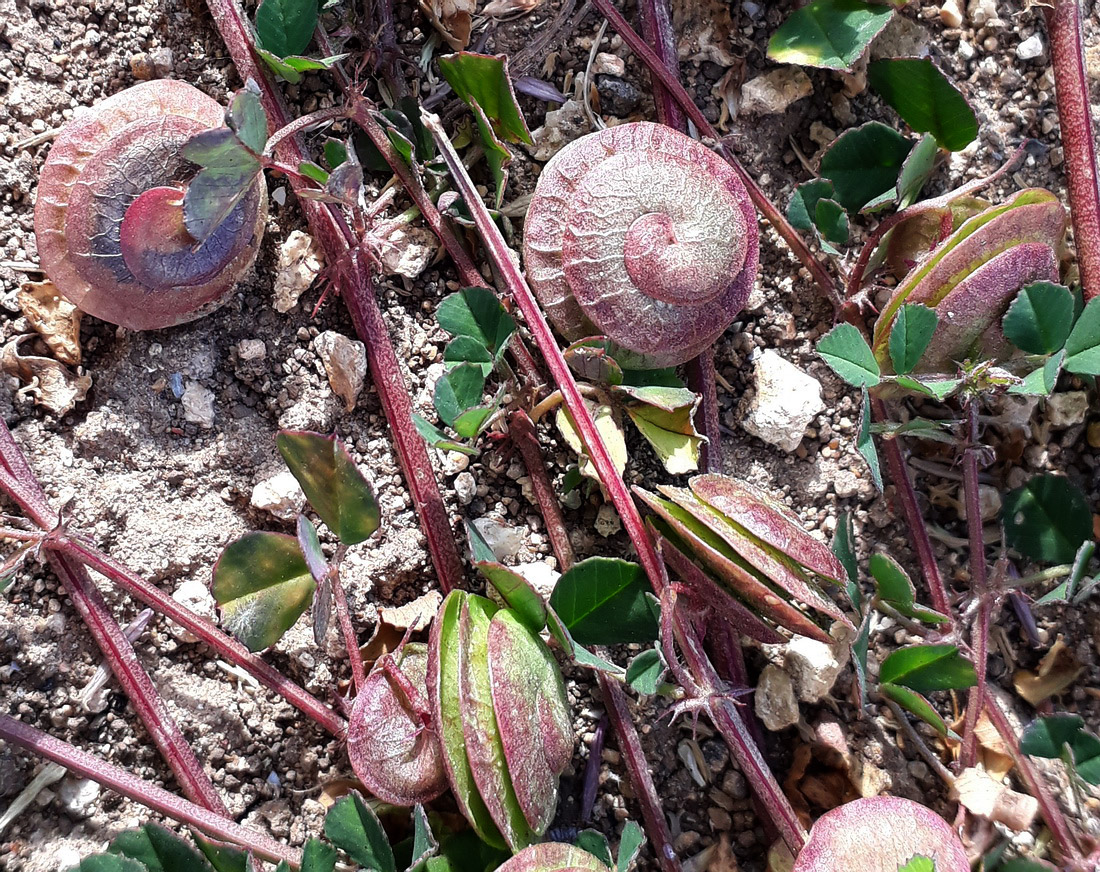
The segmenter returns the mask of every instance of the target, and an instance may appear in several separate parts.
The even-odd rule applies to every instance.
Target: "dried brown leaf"
[[[1083,671],[1083,667],[1076,659],[1060,634],[1055,643],[1042,659],[1037,670],[1018,670],[1013,677],[1013,683],[1019,695],[1034,706],[1067,689]]]
[[[32,396],[36,404],[44,406],[59,417],[68,413],[75,405],[86,397],[92,383],[91,377],[83,373],[75,374],[62,364],[52,358],[19,355],[19,345],[32,335],[26,334],[10,340],[0,351],[0,367],[5,373],[16,376],[26,383],[20,392]]]
[[[61,296],[56,287],[48,280],[41,282],[26,282],[20,288],[17,295],[17,301],[28,322],[43,338],[59,362],[78,366],[81,362],[80,327],[82,313],[77,307]]]
[[[1038,811],[1038,802],[1034,797],[1009,789],[982,769],[974,767],[963,770],[956,779],[952,787],[952,795],[970,811],[994,822],[1000,823],[1017,832],[1029,829]]]
[[[420,0],[420,7],[440,34],[452,49],[458,51],[464,50],[469,44],[472,25],[472,16],[476,10],[476,0]]]

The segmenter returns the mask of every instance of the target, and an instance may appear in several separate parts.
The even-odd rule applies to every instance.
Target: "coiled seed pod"
[[[556,155],[543,169],[525,223],[524,254],[528,279],[555,326],[569,341],[600,334],[645,357],[651,366],[665,366],[686,361],[713,343],[736,317],[746,301],[759,264],[757,223],[747,192],[732,168],[701,144],[665,126],[640,121],[615,127],[576,140]]]
[[[193,135],[224,124],[224,110],[217,102],[191,86],[175,80],[157,80],[140,84],[110,97],[66,125],[52,147],[40,177],[35,212],[35,230],[42,268],[63,295],[89,315],[132,329],[159,329],[195,319],[226,302],[236,282],[256,258],[266,215],[267,197],[263,179],[259,177],[208,238],[198,243],[184,228],[182,205],[185,187],[199,169],[181,157],[181,149]]]

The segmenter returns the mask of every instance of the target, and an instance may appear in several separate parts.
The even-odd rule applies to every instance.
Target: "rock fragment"
[[[306,499],[298,481],[289,470],[285,470],[256,484],[251,494],[250,503],[254,508],[266,512],[283,521],[293,521],[304,506]]]
[[[751,434],[790,453],[797,449],[810,422],[825,409],[820,382],[787,361],[772,349],[766,349],[757,360],[754,372],[755,394],[743,403],[740,410],[742,428]]]
[[[769,664],[762,670],[755,694],[755,712],[768,730],[779,731],[797,723],[799,719],[799,710],[792,680],[788,673],[774,664]]]
[[[799,67],[788,66],[770,71],[743,84],[741,110],[744,114],[766,115],[783,113],[795,102],[811,95],[813,87],[808,75]]]
[[[335,394],[342,399],[348,412],[353,410],[363,386],[367,371],[367,361],[364,343],[349,338],[335,331],[325,331],[316,338],[314,347],[322,361],[330,384]]]

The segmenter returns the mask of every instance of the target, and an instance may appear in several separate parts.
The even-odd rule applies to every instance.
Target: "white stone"
[[[476,482],[472,474],[468,470],[458,474],[455,479],[454,484],[455,493],[460,505],[466,506],[470,504],[475,497],[477,488]]]
[[[971,24],[975,29],[983,27],[988,23],[998,18],[997,5],[995,0],[970,0],[968,7],[968,16]]]
[[[410,279],[416,279],[433,260],[439,247],[439,243],[433,232],[425,227],[396,225],[378,237],[382,264],[387,273],[400,275]]]
[[[1064,429],[1084,422],[1089,408],[1087,391],[1070,391],[1069,392],[1055,393],[1046,400],[1046,418],[1051,427],[1058,429]]]
[[[960,28],[963,22],[963,12],[959,0],[947,0],[942,5],[940,11],[940,17],[945,26],[952,28]]]
[[[515,567],[515,571],[525,579],[544,599],[548,599],[561,575],[558,571],[543,561],[535,561],[528,563],[522,564]]]
[[[266,512],[283,521],[292,521],[305,505],[306,499],[299,483],[290,470],[285,470],[256,484],[251,495],[250,502],[254,508]]]
[[[266,357],[266,346],[263,340],[259,339],[242,339],[238,344],[237,351],[238,356],[241,361],[263,361]]]
[[[616,534],[621,530],[621,521],[619,516],[612,505],[608,503],[604,503],[599,508],[594,525],[597,533],[603,537],[606,538]]]
[[[740,411],[742,428],[751,434],[788,452],[796,450],[802,439],[806,428],[815,417],[825,409],[820,382],[793,365],[771,349],[766,349],[756,361],[754,372],[755,395],[742,403]]]
[[[80,815],[90,812],[90,807],[98,797],[101,791],[100,785],[91,779],[68,776],[62,781],[59,791],[59,796],[64,807],[69,813]]]
[[[333,392],[343,400],[346,411],[353,411],[363,386],[367,371],[367,357],[364,343],[349,338],[338,332],[329,330],[319,334],[314,342],[314,347],[321,359]]]
[[[790,674],[799,698],[804,702],[815,703],[830,693],[842,667],[831,645],[803,636],[796,636],[788,643],[786,653],[786,671]]]
[[[1031,60],[1039,57],[1044,52],[1044,47],[1041,39],[1036,33],[1019,44],[1016,49],[1016,54],[1019,60]]]
[[[769,663],[761,672],[759,682],[755,692],[755,712],[768,730],[778,731],[794,725],[799,721],[799,709],[790,675],[778,666]]]
[[[795,102],[811,95],[813,91],[812,83],[808,76],[801,68],[794,66],[786,66],[771,71],[746,82],[742,88],[741,111],[746,114],[766,115],[783,113]]]
[[[215,617],[215,601],[207,585],[202,580],[195,578],[189,578],[181,583],[172,594],[173,600],[197,615],[209,619],[213,622]],[[190,644],[198,642],[199,638],[184,628],[173,622],[169,622],[170,631],[175,638],[182,642]]]
[[[524,536],[518,529],[499,520],[489,517],[483,517],[473,520],[473,524],[489,546],[498,561],[504,561],[514,558],[524,545]]]
[[[212,428],[214,421],[214,407],[215,397],[213,392],[195,380],[188,380],[181,398],[184,411],[184,417],[186,421],[196,423],[205,428]]]
[[[596,56],[593,63],[592,72],[592,76],[603,74],[611,75],[621,78],[625,76],[626,72],[625,61],[616,55],[604,52],[600,52]]]
[[[274,308],[281,313],[287,312],[297,304],[299,298],[310,286],[323,267],[323,259],[320,249],[310,235],[296,229],[290,233],[284,243],[280,246],[274,284]]]

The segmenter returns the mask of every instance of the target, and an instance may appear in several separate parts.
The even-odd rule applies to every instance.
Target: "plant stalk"
[[[950,629],[954,622],[950,596],[936,560],[930,537],[927,532],[914,487],[908,472],[899,438],[882,440],[884,453],[908,527],[912,543],[916,551],[921,570],[927,584],[934,609],[947,617],[949,621],[944,630]],[[885,402],[873,397],[871,404],[873,420],[883,422],[888,420]]]
[[[1055,798],[1049,790],[1041,774],[1036,771],[1027,755],[1020,750],[1018,738],[1001,705],[987,688],[985,702],[985,712],[1004,742],[1030,792],[1038,801],[1042,817],[1050,829],[1062,855],[1063,862],[1069,865],[1082,855],[1081,847],[1071,830]]]
[[[346,731],[346,722],[330,708],[293,682],[264,660],[251,652],[237,640],[229,636],[117,561],[78,538],[64,537],[48,542],[50,547],[81,562],[197,637],[226,660],[243,669],[333,735],[342,736]]]
[[[701,467],[705,472],[723,473],[721,435],[713,346],[705,350],[689,362],[687,372],[690,389],[701,397],[699,420],[701,432],[707,440],[702,446]],[[680,78],[678,53],[667,0],[643,0],[638,5],[644,38],[653,48],[656,56],[664,67],[678,82]],[[655,106],[659,122],[684,134],[688,132],[687,119],[672,93],[659,81],[653,80]]]
[[[960,764],[963,769],[974,766],[977,760],[978,745],[976,729],[986,692],[989,626],[992,612],[992,594],[989,588],[980,502],[978,456],[980,450],[979,437],[979,400],[973,396],[967,401],[968,439],[963,455],[964,494],[970,550],[970,586],[979,604],[971,636],[972,656],[977,675],[977,684],[970,689],[964,723]]]
[[[62,554],[49,552],[46,560],[59,579],[92,635],[157,748],[171,768],[185,794],[195,802],[221,814],[229,814],[219,795],[171,715],[121,627],[117,623],[85,568],[78,562]],[[50,508],[46,495],[5,423],[0,420],[0,463],[5,473],[0,487],[14,500],[33,522],[47,532],[59,523],[57,514]]]
[[[643,748],[631,715],[625,693],[619,683],[610,679],[603,672],[597,672],[597,678],[610,722],[615,732],[636,797],[641,807],[645,829],[663,872],[682,872],[672,844],[672,838]],[[533,423],[525,411],[517,410],[509,417],[509,432],[523,459],[546,526],[551,545],[562,572],[568,571],[574,563],[574,554],[562,513],[547,472]]]
[[[1048,29],[1055,82],[1055,93],[1065,156],[1066,173],[1079,270],[1086,300],[1100,296],[1100,179],[1090,97],[1090,86],[1085,67],[1083,44],[1080,0],[1049,0],[1042,6]]]
[[[299,205],[334,270],[333,281],[344,300],[360,339],[365,343],[370,368],[394,441],[395,446],[442,590],[446,593],[462,583],[463,569],[448,516],[424,442],[412,423],[412,407],[408,389],[371,284],[369,266],[362,262],[361,240],[357,240],[330,205],[299,197]],[[291,122],[285,103],[267,71],[255,60],[251,38],[236,0],[208,0],[209,10],[242,79],[252,79],[260,85],[262,101],[271,126],[277,131]],[[307,158],[299,135],[284,140],[278,148],[295,166]],[[291,178],[291,188],[297,191],[301,183]]]
[[[122,769],[6,715],[0,714],[0,738],[65,767],[151,809],[172,819],[191,826],[212,837],[232,842],[248,849],[260,858],[274,862],[285,861],[296,869],[302,860],[300,852],[279,843],[264,834],[237,824],[225,813],[210,810],[179,797]]]
[[[340,574],[336,571],[330,579],[332,586],[338,620],[351,666],[354,687],[357,695],[361,689],[366,677],[363,660]]]
[[[491,260],[519,308],[576,425],[583,444],[624,526],[655,592],[660,595],[667,583],[664,567],[648,534],[640,514],[614,464],[544,316],[502,237],[436,116],[423,111],[422,117],[427,129],[431,132],[474,221]],[[736,712],[720,703],[713,706],[716,722],[753,787],[773,816],[788,846],[796,855],[804,842],[805,835],[790,805]],[[684,637],[701,650],[693,628],[685,627]],[[717,677],[709,661],[702,655],[709,676]]]

